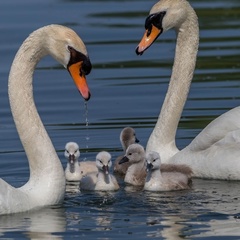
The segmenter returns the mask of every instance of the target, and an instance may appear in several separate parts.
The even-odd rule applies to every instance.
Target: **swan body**
[[[46,55],[50,55],[67,68],[70,73],[83,97],[87,100],[91,97],[86,83],[85,74],[89,73],[91,69],[91,64],[88,57],[85,45],[76,33],[72,30],[66,27],[58,25],[48,25],[33,32],[23,43],[19,49],[12,64],[9,76],[9,98],[11,109],[17,130],[29,162],[30,174],[28,182],[20,188],[16,188],[10,185],[2,179],[0,179],[0,214],[7,214],[26,211],[33,209],[56,204],[60,204],[64,200],[65,186],[65,180],[63,168],[52,143],[46,131],[38,113],[33,98],[32,80],[34,70],[40,59]]]
[[[192,181],[191,180],[192,171],[187,165],[183,165],[165,164],[164,169],[163,171],[163,166],[161,170],[161,161],[160,156],[157,152],[151,151],[146,154],[147,168],[147,175],[144,186],[144,190],[153,191],[170,191],[177,190],[190,189]]]
[[[162,33],[172,28],[175,29],[177,36],[175,57],[169,87],[156,124],[147,143],[146,151],[157,151],[161,156],[162,162],[178,164],[186,164],[190,166],[195,177],[214,179],[231,180],[240,180],[240,150],[239,146],[240,138],[240,107],[237,107],[223,114],[209,124],[203,131],[199,133],[191,143],[181,151],[176,147],[175,137],[179,121],[187,98],[195,67],[199,41],[199,36],[198,19],[194,10],[186,0],[161,0],[153,6],[145,23],[146,32],[141,41],[136,49],[136,54],[142,54],[157,38]]]
[[[96,157],[96,165],[98,169],[98,173],[91,173],[83,177],[80,182],[80,189],[82,190],[109,191],[115,191],[119,189],[119,187],[118,183],[116,179],[109,171],[112,165],[111,156],[108,152],[105,151],[99,152]]]
[[[126,150],[128,147],[130,145],[134,143],[138,143],[139,141],[136,136],[135,130],[131,127],[126,127],[121,131],[120,136],[120,142],[122,146],[125,155]],[[130,162],[126,162],[122,164],[119,164],[119,161],[125,156],[123,155],[119,156],[118,156],[114,162],[114,173],[116,173],[120,175],[125,175],[128,168],[130,164],[128,163]]]
[[[129,162],[130,166],[128,167],[124,180],[125,183],[136,186],[143,186],[145,182],[146,174],[145,154],[144,148],[139,144],[135,143],[136,144],[131,144],[127,149],[125,155],[119,163],[120,164],[122,164],[126,162]]]
[[[78,160],[80,156],[80,154],[79,145],[75,142],[68,142],[65,146],[64,156],[65,156],[67,160],[68,160],[66,169],[65,170],[65,177],[67,181],[80,181],[82,177],[92,172],[96,172],[98,171],[95,161],[89,161],[79,162]]]

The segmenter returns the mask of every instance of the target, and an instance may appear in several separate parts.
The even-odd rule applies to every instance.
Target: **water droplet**
[[[84,105],[85,113],[84,112],[86,127],[86,137],[85,135],[86,143],[86,149],[88,149],[88,143],[90,139],[89,134],[89,128],[88,113],[88,108],[87,101],[84,101]]]

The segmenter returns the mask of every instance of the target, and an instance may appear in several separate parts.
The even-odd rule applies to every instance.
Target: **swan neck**
[[[194,10],[191,7],[188,12],[188,16],[184,22],[176,30],[177,38],[176,45],[174,62],[171,75],[170,82],[164,102],[156,124],[154,129],[149,139],[147,146],[147,151],[152,150],[158,151],[162,156],[164,161],[165,156],[162,154],[163,150],[162,148],[168,145],[172,152],[171,154],[175,154],[178,150],[175,141],[176,133],[179,121],[187,98],[195,67],[196,60],[198,48],[199,38],[198,22],[196,14]],[[152,146],[156,147],[157,144],[158,148],[152,149]]]
[[[48,45],[46,34],[44,28],[43,28],[32,33],[23,43],[16,55],[11,68],[9,76],[9,83],[8,88],[10,105],[17,130],[21,141],[26,153],[29,162],[30,172],[30,180],[33,181],[38,179],[38,177],[43,178],[46,176],[54,181],[54,178],[59,178],[64,177],[64,173],[61,164],[50,139],[48,135],[37,111],[33,97],[33,74],[36,66],[40,59],[49,53],[48,49],[44,46]],[[53,176],[54,174],[59,176]]]

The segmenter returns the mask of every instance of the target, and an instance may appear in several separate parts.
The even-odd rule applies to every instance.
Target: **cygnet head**
[[[103,171],[105,174],[109,174],[109,169],[111,168],[112,164],[111,158],[111,154],[105,151],[102,151],[98,153],[96,157],[96,165],[99,170],[99,171]]]
[[[145,154],[144,147],[139,144],[136,143],[132,144],[127,148],[125,156],[120,160],[119,164],[121,164],[125,162],[129,162],[131,164],[137,163],[143,160],[144,160]]]
[[[154,151],[149,151],[151,152],[146,153],[147,170],[147,172],[154,170],[159,170],[161,165],[161,159],[159,153],[158,153]]]
[[[120,137],[120,141],[125,152],[127,148],[127,147],[132,144],[134,143],[138,143],[139,141],[136,136],[135,130],[131,127],[125,127],[121,132]]]
[[[65,145],[65,150],[64,155],[68,160],[69,165],[70,163],[70,172],[73,173],[74,171],[74,165],[77,160],[78,162],[79,156],[80,158],[80,154],[79,145],[75,142],[69,142]]]

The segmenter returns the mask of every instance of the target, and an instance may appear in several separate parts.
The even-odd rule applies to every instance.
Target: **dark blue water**
[[[93,66],[91,74],[87,76],[92,97],[88,103],[86,112],[84,102],[66,71],[50,58],[46,58],[39,64],[34,77],[34,93],[37,106],[43,121],[64,166],[66,162],[63,156],[64,144],[69,141],[77,141],[81,147],[82,158],[93,159],[100,150],[108,150],[114,158],[121,153],[119,135],[122,128],[128,126],[134,127],[141,144],[145,146],[154,125],[167,89],[174,54],[175,40],[175,33],[171,31],[163,35],[142,57],[136,56],[135,49],[144,31],[145,18],[155,1],[64,1],[50,0],[33,1],[27,0],[19,1],[0,1],[0,77],[0,177],[14,186],[20,186],[28,180],[29,175],[28,162],[15,128],[10,111],[7,93],[7,85],[8,73],[15,54],[23,40],[34,30],[44,25],[56,23],[71,27],[80,35],[87,47]],[[149,238],[168,239],[238,239],[240,235],[239,182],[210,181],[194,179],[193,190],[167,193],[147,193],[131,189],[125,189],[122,181],[120,190],[115,193],[67,193],[63,205],[28,213],[0,217],[0,238],[9,239],[68,239],[72,238],[103,239],[145,239]],[[239,24],[240,4],[238,0],[220,1],[205,1],[195,0],[190,2],[195,8],[199,17],[200,31],[200,45],[196,70],[187,103],[186,103],[177,134],[177,143],[179,148],[186,146],[206,124],[225,111],[239,105],[240,77],[240,37]],[[89,123],[86,128],[86,117]]]

